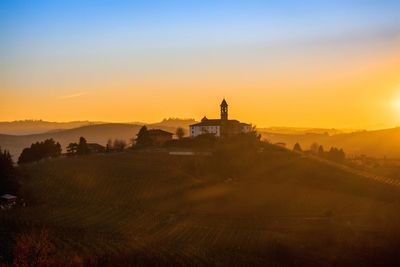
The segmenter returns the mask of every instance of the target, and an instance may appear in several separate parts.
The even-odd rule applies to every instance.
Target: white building
[[[190,125],[189,134],[190,132],[190,137],[195,137],[204,134],[213,134],[218,137],[224,137],[233,135],[244,132],[250,132],[252,128],[250,124],[242,123],[237,120],[228,120],[228,104],[224,98],[220,106],[221,112],[221,119],[209,119],[206,117],[203,118],[200,123]]]

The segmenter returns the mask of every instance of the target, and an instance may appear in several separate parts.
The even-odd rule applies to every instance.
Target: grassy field
[[[87,259],[96,257],[104,259],[104,265],[124,264],[128,265],[174,265],[197,266],[209,265],[282,266],[394,266],[399,264],[400,258],[397,252],[400,242],[399,189],[340,169],[333,166],[284,151],[267,151],[241,169],[224,171],[224,164],[210,157],[188,157],[172,156],[162,153],[148,153],[130,152],[118,154],[94,155],[55,160],[24,166],[21,170],[24,175],[22,190],[28,199],[28,207],[0,213],[0,232],[3,237],[15,231],[27,231],[32,228],[47,228],[60,257],[77,254]]]

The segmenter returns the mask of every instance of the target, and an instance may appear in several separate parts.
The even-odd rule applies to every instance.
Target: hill
[[[28,135],[45,133],[50,132],[55,132],[70,129],[76,128],[84,126],[102,124],[109,124],[108,122],[88,121],[59,122],[52,122],[40,120],[21,120],[23,121],[0,122],[0,134],[9,135]],[[188,128],[189,125],[197,122],[193,119],[189,119],[169,118],[156,123],[132,122],[125,124],[142,125],[147,125],[150,127],[164,127],[177,129],[175,128],[179,127]]]
[[[20,171],[25,174],[23,190],[28,202],[28,207],[0,213],[0,236],[4,240],[13,229],[47,228],[61,258],[76,254],[84,258],[101,257],[103,266],[153,266],[213,266],[396,266],[400,261],[397,251],[400,232],[397,227],[399,222],[399,189],[287,151],[272,149],[266,151],[254,160],[247,162],[245,167],[231,170],[224,159],[211,157],[181,157],[158,153],[133,152],[116,154],[94,155],[48,161],[37,164],[25,165]],[[247,160],[239,156],[232,159],[242,163]]]
[[[189,127],[189,125],[197,123],[198,122],[193,119],[185,119],[173,118],[169,118],[167,119],[163,119],[161,122],[157,123],[149,124],[148,123],[149,127],[155,127],[153,128],[160,127],[167,127],[175,129],[179,127],[183,127],[181,128],[188,129]]]
[[[374,131],[361,131],[349,133],[342,133],[332,134],[312,132],[300,133],[281,133],[276,129],[272,132],[265,131],[265,129],[258,129],[263,137],[273,143],[284,142],[290,150],[297,141],[302,147],[308,149],[313,142],[323,145],[327,149],[333,146],[343,148],[348,155],[356,154],[358,155],[363,154],[374,157],[400,158],[400,128],[387,129]],[[138,124],[112,123],[106,124],[96,124],[84,126],[72,129],[60,130],[38,134],[17,136],[0,134],[0,146],[9,150],[16,159],[24,148],[30,146],[31,143],[44,140],[47,138],[52,138],[61,143],[64,150],[67,145],[72,142],[76,142],[80,136],[84,136],[88,141],[102,144],[106,144],[107,140],[118,138],[128,141],[135,136],[142,125]],[[189,125],[194,121],[190,119],[186,120],[178,119],[167,119],[159,123],[147,124],[148,128],[158,128],[175,133],[177,127],[182,127],[187,130]]]
[[[109,138],[119,138],[128,141],[138,132],[141,126],[137,125],[123,124],[100,124],[98,125],[92,125],[71,129],[39,134],[18,136],[8,135],[0,135],[0,146],[5,149],[8,149],[13,156],[15,161],[25,147],[29,147],[32,143],[50,138],[52,138],[61,144],[64,152],[67,145],[72,142],[77,142],[80,136],[84,136],[88,141],[105,145]]]
[[[0,122],[0,134],[11,135],[27,135],[44,133],[50,131],[55,131],[75,128],[84,126],[97,124],[101,124],[101,122],[80,121],[68,122],[52,122],[40,120],[24,120],[22,121]]]
[[[30,146],[33,142],[42,141],[48,138],[52,138],[61,144],[64,152],[67,145],[72,142],[77,142],[80,136],[85,137],[88,141],[105,145],[110,138],[113,139],[117,138],[122,139],[128,142],[134,137],[142,126],[143,125],[110,123],[111,124],[99,124],[84,126],[72,129],[62,130],[30,135],[24,135],[20,136],[0,134],[0,146],[5,149],[8,149],[15,159],[16,160],[24,148]],[[159,128],[174,133],[177,128],[169,123],[166,127],[162,122],[157,124],[149,124],[148,128]]]
[[[295,134],[287,134],[266,132],[262,132],[263,138],[265,138],[273,143],[281,142],[286,143],[288,148],[292,148],[296,142],[300,143],[302,147],[308,149],[313,142],[323,145],[325,148],[329,148],[333,146],[342,148],[349,154],[356,154],[358,155],[363,154],[371,156],[378,157],[400,158],[400,128],[391,128],[393,129],[388,129],[372,131],[362,131],[350,133],[344,133],[332,135],[315,133]]]
[[[259,128],[257,129],[261,132],[275,133],[282,134],[298,134],[296,135],[305,134],[327,134],[331,135],[343,133],[349,133],[357,131],[353,129],[343,129],[327,128],[323,128],[291,127],[269,127],[267,128]]]

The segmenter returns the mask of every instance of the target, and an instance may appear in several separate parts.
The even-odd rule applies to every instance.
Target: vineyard
[[[29,206],[0,213],[0,231],[2,235],[10,232],[46,228],[61,257],[77,254],[85,258],[102,257],[119,257],[138,265],[164,265],[199,266],[219,265],[276,266],[326,266],[359,263],[364,266],[380,262],[391,264],[399,259],[395,249],[400,236],[397,226],[400,221],[398,213],[400,196],[398,188],[333,166],[284,151],[265,152],[253,166],[237,174],[226,175],[216,171],[211,157],[183,156],[173,156],[161,153],[146,153],[132,152],[85,156],[55,160],[23,166],[20,171],[24,176],[22,188]]]

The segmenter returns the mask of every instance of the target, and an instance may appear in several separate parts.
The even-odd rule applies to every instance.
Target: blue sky
[[[4,0],[0,2],[0,26],[3,52],[12,47],[24,47],[31,44],[38,49],[56,46],[62,49],[69,46],[68,42],[90,45],[95,45],[111,50],[127,43],[132,49],[139,48],[181,47],[223,45],[236,45],[324,37],[335,36],[339,37],[348,35],[374,33],[382,31],[390,31],[400,27],[400,1],[372,1],[368,0],[326,1],[217,1],[119,1],[61,0],[39,1]]]

